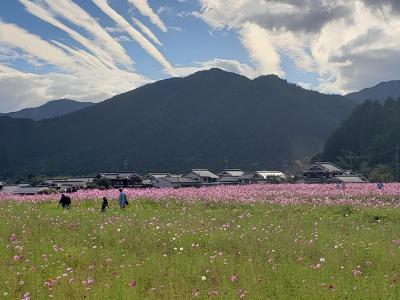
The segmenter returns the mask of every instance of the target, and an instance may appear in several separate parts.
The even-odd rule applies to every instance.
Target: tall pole
[[[400,145],[396,144],[396,182],[399,182],[399,146]]]

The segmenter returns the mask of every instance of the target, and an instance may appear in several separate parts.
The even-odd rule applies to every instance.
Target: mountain
[[[140,172],[157,171],[182,171],[201,167],[215,170],[222,169],[226,161],[230,167],[240,167],[248,169],[250,164],[258,162],[259,168],[280,169],[288,162],[309,157],[322,150],[325,140],[351,112],[356,104],[347,98],[336,95],[326,95],[307,90],[274,76],[264,76],[251,80],[245,77],[217,69],[211,69],[183,78],[175,78],[159,81],[120,95],[82,110],[57,118],[38,122],[0,117],[0,136],[6,139],[8,143],[0,143],[0,172],[9,177],[38,172],[42,166],[47,174],[86,174],[103,170],[122,169],[127,162],[129,168]]]
[[[80,102],[66,99],[57,100],[51,101],[41,106],[34,108],[29,108],[23,109],[19,111],[2,114],[0,114],[2,116],[6,116],[14,118],[23,118],[30,119],[38,121],[45,119],[49,119],[65,115],[88,107],[94,104],[93,103],[87,102]]]
[[[328,139],[322,155],[322,159],[339,162],[342,166],[349,167],[353,167],[353,169],[372,168],[379,164],[387,165],[396,168],[396,147],[400,145],[400,100],[388,100],[383,103],[376,101],[368,101],[357,107],[349,117]]]
[[[396,99],[400,98],[400,79],[395,81],[383,82],[373,87],[364,89],[358,92],[348,94],[345,96],[349,98],[358,103],[362,103],[368,100],[377,100],[383,102],[389,98]]]

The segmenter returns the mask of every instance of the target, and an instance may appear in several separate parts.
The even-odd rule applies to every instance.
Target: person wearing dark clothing
[[[109,206],[107,197],[103,197],[103,200],[101,208],[101,212],[105,212],[108,208]]]
[[[65,209],[69,209],[71,204],[71,198],[67,196],[64,194],[63,193],[59,202],[59,205],[61,205],[61,207]]]

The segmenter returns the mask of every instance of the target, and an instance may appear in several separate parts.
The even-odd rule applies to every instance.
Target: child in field
[[[101,212],[105,212],[108,208],[109,206],[107,197],[103,197],[103,200],[101,208]]]
[[[127,197],[125,193],[121,187],[119,190],[120,194],[119,195],[119,204],[121,209],[124,209],[128,203]]]

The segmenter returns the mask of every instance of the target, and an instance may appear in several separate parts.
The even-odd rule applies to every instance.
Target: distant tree
[[[109,189],[111,187],[111,183],[112,184],[110,179],[103,177],[100,178],[95,181],[95,182],[99,188],[104,188]]]
[[[390,166],[381,164],[379,164],[370,172],[368,177],[371,182],[380,182],[378,181],[387,182],[393,182],[394,180],[393,170]]]
[[[366,177],[369,177],[369,173],[370,174],[372,170],[370,166],[369,166],[367,161],[364,161],[360,164],[359,173],[362,175]]]

